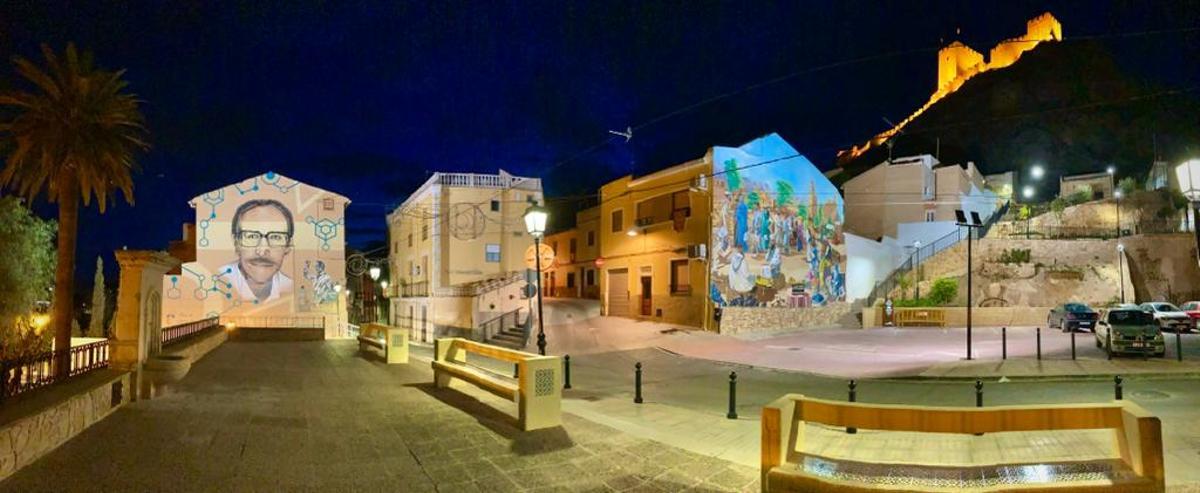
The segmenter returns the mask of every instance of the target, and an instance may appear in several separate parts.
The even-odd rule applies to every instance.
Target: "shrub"
[[[956,299],[958,292],[958,283],[957,279],[951,278],[940,278],[933,283],[931,291],[929,295],[928,300],[935,305],[945,305],[951,303]]]
[[[1029,263],[1031,259],[1031,249],[1006,249],[1001,252],[998,261],[1005,264],[1018,264]]]
[[[1067,197],[1067,202],[1071,205],[1076,205],[1091,201],[1093,196],[1092,190],[1090,186],[1083,186],[1078,189]]]

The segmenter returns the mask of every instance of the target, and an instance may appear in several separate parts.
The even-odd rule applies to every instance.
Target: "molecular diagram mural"
[[[337,237],[337,228],[344,223],[344,219],[340,219],[336,222],[329,219],[318,219],[308,216],[305,221],[314,226],[314,234],[321,242],[321,249],[327,252],[330,248],[330,240]]]

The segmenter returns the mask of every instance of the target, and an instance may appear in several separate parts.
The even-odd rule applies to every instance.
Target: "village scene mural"
[[[843,233],[844,202],[836,187],[809,161],[776,134],[770,134],[737,148],[713,147],[713,225],[710,297],[717,306],[813,307],[845,301],[846,248]]]

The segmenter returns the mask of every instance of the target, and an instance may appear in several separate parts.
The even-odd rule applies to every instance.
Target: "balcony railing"
[[[401,285],[399,288],[399,293],[401,297],[428,297],[430,292],[428,281],[423,281],[421,282],[412,283]]]
[[[0,402],[15,396],[62,381],[56,374],[55,370],[57,356],[61,355],[62,351],[49,351],[39,354],[0,361]],[[103,340],[66,349],[70,366],[68,378],[83,375],[92,371],[108,367],[109,363],[109,340]]]
[[[220,317],[220,324],[233,324],[238,327],[249,328],[297,328],[314,329],[325,328],[325,318],[322,316],[224,316]]]
[[[219,326],[219,316],[209,318],[168,327],[162,329],[162,346],[166,346],[187,340],[202,332]]]
[[[466,173],[439,173],[439,184],[446,186],[482,188],[493,188],[498,189],[505,188],[509,188],[522,179],[520,177]]]

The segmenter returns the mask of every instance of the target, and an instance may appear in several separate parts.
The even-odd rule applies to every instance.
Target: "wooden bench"
[[[975,491],[1066,492],[1088,491],[1163,492],[1165,487],[1163,448],[1160,420],[1130,401],[1068,405],[972,407],[930,407],[836,402],[789,394],[762,408],[761,483],[763,492]],[[817,437],[834,433],[844,448],[860,455],[852,459],[822,456],[804,445],[807,433]],[[1078,444],[1057,453],[1056,458],[1021,455],[1049,453],[1046,444],[1056,433],[1083,434],[1094,439],[1089,448],[1080,449]],[[968,456],[972,462],[924,464],[914,463],[914,455],[935,455],[941,458],[953,453],[958,460]],[[918,448],[909,453],[884,446],[889,435]],[[966,444],[966,455],[937,448],[950,440]],[[996,447],[1000,440],[1037,441],[1021,447]],[[844,427],[858,428],[858,435],[845,434]],[[808,427],[809,422],[832,428]],[[1012,454],[990,455],[989,450]],[[1036,432],[1023,435],[1003,432]]]
[[[381,354],[388,364],[406,364],[408,360],[408,330],[406,329],[373,323],[362,325],[358,339],[360,352],[367,351],[372,348],[379,350]]]
[[[557,356],[542,356],[458,338],[435,339],[435,359],[431,363],[435,377],[435,383],[438,388],[449,387],[452,377],[471,384],[507,400],[514,401],[518,406],[518,419],[521,429],[525,431],[561,426],[562,363]],[[467,353],[518,365],[518,378],[513,381],[467,365]]]
[[[919,308],[896,308],[895,319],[897,326],[936,326],[941,327],[945,326],[945,312],[939,309]]]

